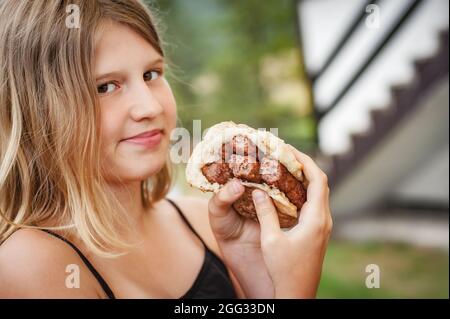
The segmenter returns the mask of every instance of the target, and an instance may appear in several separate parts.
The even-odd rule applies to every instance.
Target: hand
[[[283,232],[280,228],[276,211],[272,202],[265,192],[254,191],[253,196],[261,230],[261,247],[266,265],[275,286],[275,298],[314,298],[319,284],[323,261],[332,227],[332,222],[329,204],[329,188],[327,184],[327,177],[313,161],[310,157],[291,147],[298,161],[302,163],[304,167],[303,171],[309,183],[307,190],[307,200],[301,209],[298,224],[287,232]]]
[[[230,267],[242,287],[247,298],[273,298],[276,293],[262,254],[260,240],[261,236],[260,227],[256,221],[242,217],[232,208],[231,204],[240,197],[244,191],[243,185],[236,179],[229,182],[216,194],[209,200],[209,218],[212,229],[224,258],[224,262]]]
[[[320,277],[324,255],[332,225],[328,201],[329,190],[326,176],[308,156],[291,147],[298,161],[304,165],[304,172],[309,184],[307,191],[307,199],[300,213],[299,224],[287,232],[283,232],[280,228],[275,208],[270,199],[264,192],[260,192],[263,196],[263,201],[255,202],[259,223],[241,216],[235,212],[231,204],[242,195],[244,188],[236,179],[230,182],[209,200],[209,210],[211,227],[223,254],[224,261],[231,269],[236,276],[248,298],[262,298],[315,297]]]

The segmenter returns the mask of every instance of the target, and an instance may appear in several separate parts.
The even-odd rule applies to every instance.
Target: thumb
[[[244,186],[236,178],[230,181],[215,194],[210,198],[209,209],[210,213],[213,218],[220,218],[228,215],[229,210],[232,204],[241,196],[244,191]]]
[[[230,239],[236,234],[241,226],[240,216],[231,208],[231,205],[241,196],[244,191],[244,186],[237,180],[232,180],[225,185],[219,192],[213,195],[209,202],[209,220],[211,228],[216,237],[223,239]]]
[[[252,195],[261,229],[261,238],[266,238],[270,235],[277,234],[281,231],[277,212],[269,196],[264,191],[258,190],[253,190]]]

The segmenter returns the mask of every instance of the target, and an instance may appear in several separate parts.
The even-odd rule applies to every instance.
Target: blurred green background
[[[325,260],[320,287],[318,293],[318,298],[449,298],[449,261],[447,252],[434,249],[417,247],[399,243],[365,242],[361,243],[335,240],[330,243]],[[366,278],[369,274],[365,270],[366,265],[376,263],[380,268],[380,288],[368,289],[365,284]]]
[[[287,0],[262,2],[255,0],[238,1],[234,0],[197,0],[193,1],[172,0],[156,2],[161,18],[166,51],[170,61],[171,71],[168,77],[176,96],[181,124],[188,129],[192,130],[192,120],[201,118],[203,130],[218,122],[229,120],[244,123],[257,128],[279,128],[278,134],[290,143],[307,150],[314,148],[315,132],[315,123],[312,112],[309,86],[305,78],[301,56],[297,41],[294,2]]]
[[[313,112],[310,84],[306,77],[298,41],[295,1],[284,0],[272,1],[246,0],[160,0],[148,1],[157,13],[166,51],[169,68],[168,78],[177,100],[180,125],[192,131],[192,120],[198,119],[202,120],[202,131],[217,122],[230,120],[259,128],[278,128],[280,137],[307,153],[316,151],[316,123]],[[387,242],[362,242],[333,239],[326,256],[322,279],[318,294],[318,298],[448,298],[448,251]],[[366,265],[377,263],[381,270],[381,288],[369,289],[365,287]],[[210,197],[187,186],[184,179],[184,167],[179,165],[174,193]]]

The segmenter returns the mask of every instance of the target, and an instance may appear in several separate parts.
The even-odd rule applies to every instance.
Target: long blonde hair
[[[99,107],[93,70],[95,35],[102,21],[109,20],[127,25],[139,33],[163,56],[162,42],[157,32],[155,19],[150,10],[140,0],[63,0],[29,1],[1,0],[0,5],[0,234],[0,244],[17,229],[26,227],[59,229],[69,236],[77,236],[94,253],[104,256],[117,256],[121,250],[129,248],[130,244],[121,239],[120,232],[132,224],[118,201],[106,186],[102,171],[99,141],[100,132]],[[170,186],[170,164],[167,160],[165,167],[148,180],[141,183],[142,199],[145,206],[150,207],[152,203],[164,197]],[[68,5],[77,5],[80,13],[79,28],[67,28],[66,23]]]

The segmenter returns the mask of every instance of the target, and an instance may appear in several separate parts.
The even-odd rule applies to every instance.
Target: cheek
[[[175,128],[176,124],[177,114],[177,107],[175,98],[169,84],[165,78],[164,81],[166,87],[166,91],[163,98],[164,98],[164,109],[166,120],[166,124],[169,134],[171,130]]]
[[[113,112],[102,107],[101,116],[101,137],[102,151],[105,157],[110,154],[114,151],[114,147],[118,139],[120,139],[120,135],[119,135],[121,124],[123,121],[123,115],[119,113]],[[109,108],[112,109],[119,109],[117,108]]]
[[[166,120],[167,124],[166,124],[168,132],[170,133],[175,127],[176,126],[177,112],[176,106],[175,104],[171,104],[166,110]]]

